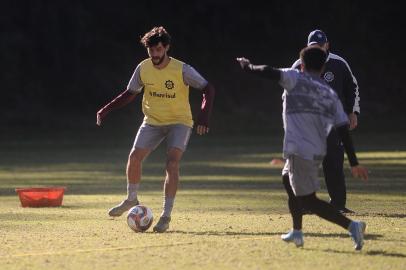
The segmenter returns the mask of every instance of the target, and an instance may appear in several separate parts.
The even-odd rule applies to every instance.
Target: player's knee
[[[289,197],[290,199],[290,197],[294,196],[293,190],[291,186],[289,176],[288,174],[284,174],[283,176],[282,174],[282,181],[285,189]]]
[[[307,209],[308,209],[312,210],[314,205],[317,203],[317,198],[315,193],[314,193],[307,195],[303,196],[299,196],[297,197],[301,204]]]
[[[177,172],[179,168],[179,161],[175,159],[168,159],[166,163],[166,170],[171,173],[172,172]]]
[[[138,154],[134,151],[132,151],[129,155],[129,163],[132,164],[141,164],[143,160],[143,158]]]

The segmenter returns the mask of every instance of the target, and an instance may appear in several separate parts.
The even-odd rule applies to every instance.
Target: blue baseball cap
[[[328,42],[326,34],[322,31],[317,29],[311,32],[310,33],[308,37],[308,41],[307,45],[320,44],[324,44]]]

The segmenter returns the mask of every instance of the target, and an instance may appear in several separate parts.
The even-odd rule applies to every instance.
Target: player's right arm
[[[287,91],[293,89],[297,82],[297,79],[299,75],[299,71],[297,69],[285,68],[281,69],[272,67],[267,65],[255,65],[251,64],[250,60],[243,57],[239,58],[235,58],[240,65],[243,70],[263,77],[271,80],[276,81]]]
[[[237,62],[239,62],[240,65],[243,70],[272,80],[279,81],[281,78],[281,72],[279,69],[271,67],[267,65],[255,65],[251,64],[250,60],[246,58],[242,57],[240,58],[236,58]]]
[[[102,123],[102,122],[107,115],[109,113],[114,110],[122,107],[133,101],[137,94],[138,93],[131,92],[131,90],[127,89],[103,107],[97,112],[97,121],[96,123],[99,127]]]
[[[100,126],[107,114],[116,109],[123,107],[134,100],[137,94],[141,92],[143,88],[143,84],[140,78],[140,65],[138,65],[133,74],[128,85],[126,90],[121,93],[115,98],[100,109],[97,113],[97,120],[96,125]]]

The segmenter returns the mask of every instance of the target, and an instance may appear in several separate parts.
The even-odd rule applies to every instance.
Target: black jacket
[[[350,68],[347,62],[341,57],[333,53],[329,53],[326,63],[325,70],[322,75],[324,79],[335,91],[339,97],[343,105],[344,110],[348,114],[354,112],[358,114],[360,113],[360,108],[359,101],[360,101],[358,84],[356,79],[352,73]],[[301,62],[299,58],[291,67],[294,68],[300,69]]]

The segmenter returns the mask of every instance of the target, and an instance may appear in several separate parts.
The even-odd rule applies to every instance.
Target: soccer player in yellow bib
[[[169,227],[174,200],[176,195],[179,178],[179,164],[183,153],[186,149],[193,126],[193,122],[189,99],[189,86],[202,90],[203,98],[200,113],[197,119],[197,126],[196,131],[200,136],[209,132],[209,119],[212,109],[215,92],[214,87],[192,67],[168,55],[171,38],[163,26],[155,27],[141,38],[141,42],[147,50],[149,57],[140,63],[136,68],[128,85],[127,89],[97,112],[97,126],[101,124],[106,115],[113,110],[124,106],[134,100],[137,95],[143,92],[142,109],[145,116],[136,136],[133,147],[129,155],[127,166],[127,198],[117,205],[109,210],[108,214],[113,217],[120,216],[132,207],[139,204],[137,195],[141,179],[143,160],[166,138],[167,145],[166,178],[165,176],[163,210],[158,222],[152,229],[156,232],[165,232]]]

